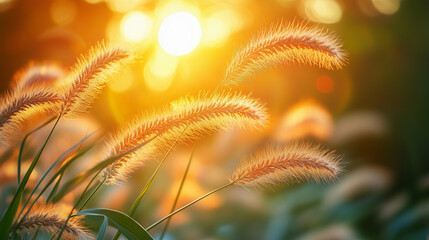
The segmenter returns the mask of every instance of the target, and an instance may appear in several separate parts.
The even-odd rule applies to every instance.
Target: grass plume
[[[56,65],[52,63],[40,63],[30,62],[27,66],[18,71],[14,76],[11,84],[12,88],[17,89],[21,89],[29,87],[30,88],[36,86],[45,86],[49,87],[55,85],[57,81],[63,77],[65,73],[64,73],[63,69]]]
[[[340,172],[340,168],[338,162],[339,157],[334,154],[333,151],[326,150],[319,147],[301,143],[296,143],[290,145],[276,148],[270,147],[256,153],[237,167],[228,183],[211,191],[178,209],[146,228],[148,231],[173,216],[209,196],[233,185],[244,186],[261,186],[273,184],[281,182],[288,182],[293,180],[312,179],[317,181],[324,180],[330,180],[336,177]]]
[[[225,74],[222,84],[226,85],[238,83],[247,79],[257,72],[272,68],[284,64],[299,63],[329,69],[340,69],[347,63],[346,56],[338,39],[332,34],[323,29],[316,26],[311,27],[303,24],[289,23],[291,24],[280,24],[256,35],[252,41],[236,53]]]
[[[207,94],[202,94],[195,98],[184,98],[174,102],[163,111],[156,114],[152,117],[141,114],[123,129],[111,136],[107,146],[107,150],[106,158],[122,153],[135,147],[147,140],[158,135],[151,143],[138,150],[134,153],[119,159],[104,170],[102,174],[102,179],[106,179],[106,183],[115,183],[126,178],[127,175],[142,164],[142,160],[154,155],[157,152],[163,149],[180,135],[186,127],[187,128],[181,139],[195,139],[204,134],[227,128],[234,126],[241,127],[248,129],[264,127],[267,117],[266,110],[257,100],[251,99],[248,95],[223,93],[211,97]]]
[[[81,57],[73,67],[64,87],[64,91],[63,102],[60,111],[61,115],[72,115],[82,113],[86,111],[104,86],[108,78],[115,72],[117,68],[127,60],[130,60],[131,54],[128,50],[118,46],[108,45],[102,42],[91,48],[91,49],[87,55]]]
[[[47,111],[54,111],[58,106],[60,98],[55,92],[44,88],[32,86],[27,88],[19,89],[6,94],[0,99],[0,140],[8,142],[13,139],[16,135],[17,130],[21,125],[23,121],[29,118],[32,114]]]
[[[269,147],[252,155],[250,158],[243,161],[239,167],[234,171],[231,182],[237,185],[248,186],[259,186],[275,184],[281,182],[285,182],[306,180],[327,181],[336,178],[340,171],[340,167],[338,163],[339,157],[332,151],[327,150],[320,147],[302,143],[293,144],[281,147]]]
[[[64,208],[56,207],[50,205],[45,206],[32,209],[31,213],[24,218],[18,228],[16,232],[21,236],[33,236],[39,228],[41,233],[54,234],[64,226],[66,219],[66,217]],[[81,225],[79,217],[74,217],[68,221],[63,233],[62,237],[65,239],[85,239],[87,235],[86,228]]]

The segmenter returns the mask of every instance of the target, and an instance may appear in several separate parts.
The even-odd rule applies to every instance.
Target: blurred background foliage
[[[328,71],[300,66],[288,66],[260,74],[252,80],[234,88],[250,93],[266,102],[272,119],[269,129],[261,133],[223,132],[200,142],[179,205],[190,201],[222,183],[239,157],[262,142],[286,142],[301,138],[328,145],[343,155],[344,174],[333,184],[304,184],[284,186],[269,191],[229,189],[174,217],[166,239],[427,239],[429,232],[429,156],[428,145],[429,100],[427,96],[429,69],[429,1],[407,0],[196,0],[192,1],[160,0],[37,0],[0,0],[0,87],[3,92],[7,90],[15,72],[30,62],[53,63],[67,71],[81,53],[86,52],[91,45],[102,39],[124,43],[136,49],[141,57],[137,62],[120,71],[110,83],[92,110],[88,119],[65,122],[61,129],[74,131],[74,135],[67,139],[59,139],[44,156],[48,163],[90,130],[102,127],[108,130],[118,126],[140,109],[152,109],[185,95],[215,88],[236,48],[245,43],[254,32],[273,23],[293,21],[322,24],[341,38],[349,55],[349,65],[341,71]],[[190,154],[190,147],[186,145],[174,152],[136,217],[145,227],[168,213]],[[182,56],[169,55],[158,44],[158,30],[165,17],[177,11],[186,11],[195,16],[201,25],[202,35],[198,45],[192,52]],[[94,206],[109,207],[126,211],[158,163],[154,162],[149,164],[127,183],[117,187],[106,188],[90,203]],[[6,163],[1,166],[0,181],[3,185],[15,171]],[[78,172],[86,166],[80,166],[74,171]]]

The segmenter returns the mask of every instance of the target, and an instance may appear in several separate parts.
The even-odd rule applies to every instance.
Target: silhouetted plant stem
[[[131,208],[128,213],[129,216],[132,216],[136,210],[142,200],[146,194],[151,185],[160,169],[166,159],[169,155],[176,144],[185,132],[187,128],[185,128],[182,132],[175,140],[171,146],[168,151],[164,156],[160,163],[158,164],[157,168],[154,172],[151,177],[146,184],[135,201],[134,202]],[[113,239],[113,240],[117,240],[121,234],[118,230]]]
[[[177,205],[179,198],[185,182],[187,175],[189,171],[190,167],[193,157],[195,151],[196,145],[195,145],[193,149],[190,157],[188,161],[186,169],[181,181],[181,183],[175,198],[174,202],[170,211],[171,214],[175,209]],[[171,220],[171,216],[167,221],[161,233],[160,238],[159,240],[162,240],[168,228],[169,224]]]
[[[23,151],[26,141],[30,135],[47,125],[54,120],[55,120],[56,117],[52,117],[52,118],[48,120],[40,126],[26,134],[21,143],[19,152],[18,156],[17,171],[17,175],[18,185],[20,184],[21,168],[22,157]]]
[[[35,157],[27,171],[24,177],[18,187],[17,192],[12,200],[11,206],[16,201],[18,201],[17,205],[19,205],[19,201],[21,201],[22,196],[22,192],[23,192],[28,181],[33,171],[43,152],[56,127],[58,123],[62,116],[63,115],[59,115],[56,120],[50,132],[43,145]],[[15,217],[17,208],[13,214],[9,213],[9,207],[2,220],[2,224],[6,216],[11,217],[9,216]],[[13,231],[13,235],[16,233],[17,227],[15,227]],[[12,225],[13,219],[10,223],[11,225],[9,226],[10,232],[13,229],[10,229]]]
[[[57,239],[59,240],[66,226],[74,211],[82,200],[90,186],[98,176],[102,170],[99,170],[93,177],[87,185],[82,193],[71,210],[67,218],[58,235]],[[100,181],[98,184],[88,197],[80,208],[79,211],[80,211],[93,196],[98,189],[103,185],[104,181]]]
[[[163,218],[159,220],[150,226],[146,228],[147,231],[151,230],[153,228],[164,221],[168,219],[176,214],[189,207],[203,199],[217,192],[234,184],[234,182],[229,182],[229,183],[223,186],[211,191],[208,193],[200,197],[184,206],[171,213]]]

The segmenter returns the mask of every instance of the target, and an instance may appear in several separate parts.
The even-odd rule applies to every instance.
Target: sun
[[[191,14],[187,12],[175,12],[164,19],[161,25],[159,32],[158,38],[160,45],[164,51],[170,54],[178,56],[187,54],[196,48],[200,41],[201,37],[201,26],[199,22],[196,17]]]

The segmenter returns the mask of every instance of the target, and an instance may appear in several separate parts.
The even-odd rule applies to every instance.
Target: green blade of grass
[[[19,215],[18,214],[18,218],[19,220],[25,208],[28,204],[32,197],[35,193],[38,188],[49,173],[61,159],[62,159],[75,148],[89,138],[94,135],[97,131],[95,131],[89,135],[80,140],[80,141],[71,147],[60,156],[54,161],[38,182],[23,206],[21,211]],[[25,216],[24,214],[24,218],[30,211],[34,205],[46,189],[53,182],[49,181],[47,185],[38,196],[27,210]],[[15,228],[18,228],[20,224],[20,222],[19,222]],[[56,173],[53,178],[55,179],[57,175]]]
[[[53,197],[52,202],[55,203],[62,199],[62,197],[83,181],[89,177],[96,172],[106,167],[111,164],[115,161],[131,153],[147,144],[158,136],[159,135],[157,135],[150,139],[149,139],[143,143],[123,153],[109,158],[99,163],[95,166],[85,172],[82,173],[71,179],[62,186],[61,190]]]
[[[73,207],[68,215],[66,220],[59,232],[58,235],[57,239],[60,240],[63,232],[69,220],[72,216],[73,211],[74,211],[79,204],[87,195],[87,191],[90,187],[93,182],[95,181],[102,170],[99,170],[92,178],[87,185],[83,191],[80,195],[80,196],[75,203]],[[91,198],[103,183],[103,181],[102,181],[96,186],[95,191],[94,189],[88,198],[87,198],[85,204]],[[50,239],[54,239],[57,234],[56,234]]]
[[[156,176],[166,159],[169,155],[176,144],[185,132],[187,130],[187,126],[182,132],[175,140],[165,155],[148,181],[140,193],[138,197],[137,197],[128,213],[129,216],[132,216],[143,199],[153,182]],[[113,239],[113,240],[117,240],[120,236],[120,232],[118,231],[115,235]]]
[[[195,145],[191,153],[191,155],[188,161],[186,169],[183,176],[177,193],[175,198],[174,202],[170,211],[170,213],[174,212],[174,211],[176,207],[182,190],[187,177],[187,175],[189,171],[195,151],[196,145]],[[173,217],[170,217],[165,224],[160,236],[159,240],[162,240],[164,236],[167,231],[169,224],[172,218]]]
[[[94,189],[88,194],[88,198],[87,196],[86,199],[84,203],[79,207],[79,211],[82,210],[93,196],[104,183],[104,181],[100,181],[98,185],[96,185]],[[76,207],[77,209],[77,207],[79,203],[80,202],[77,202]],[[84,196],[84,194],[81,195]]]
[[[51,200],[58,189],[60,185],[62,179],[64,175],[64,173],[61,173],[58,178],[58,179],[55,184],[50,193],[46,199],[46,204],[48,204]]]
[[[87,146],[78,153],[72,158],[63,165],[50,180],[41,193],[42,193],[56,180],[58,176],[62,176],[68,168],[73,163],[88,152],[94,147],[96,143],[94,143]],[[47,199],[47,203],[52,201],[52,199],[58,188],[63,177],[59,177],[57,181],[54,188],[52,190],[49,197]]]
[[[35,187],[31,193],[27,201],[24,205],[23,208],[25,208],[28,203],[35,192],[43,181],[47,176],[51,170],[55,167],[56,164],[75,148],[79,146],[86,140],[95,134],[97,131],[90,134],[82,139],[77,143],[71,147],[55,160],[48,169],[49,170],[46,170],[44,174]]]
[[[58,235],[58,240],[60,239],[65,228],[74,210],[78,206],[80,202],[84,197],[86,193],[86,192],[92,183],[98,176],[104,168],[108,166],[110,163],[103,167],[98,170],[98,171],[89,182],[72,209],[69,214],[67,218]],[[112,160],[114,161],[122,157],[131,153],[141,147],[145,145],[149,142],[156,138],[159,135],[157,135],[135,147],[121,154],[115,156],[110,159],[110,158],[98,164],[97,166],[101,164],[103,165]],[[106,179],[102,179],[99,183],[91,193],[80,208],[79,211],[82,209],[95,193],[103,184]]]
[[[26,134],[21,143],[19,152],[18,157],[17,170],[17,174],[18,186],[20,183],[22,157],[24,147],[27,140],[30,135],[39,130],[53,121],[56,117],[53,117],[47,121],[40,126]]]
[[[32,238],[32,240],[36,240],[38,235],[40,231],[40,227],[39,227],[34,234]]]
[[[83,210],[72,216],[86,215],[89,216],[93,216],[96,214],[102,215],[107,217],[109,221],[109,224],[113,226],[119,230],[127,239],[132,240],[153,240],[149,233],[137,222],[129,216],[121,212],[115,210],[99,208],[95,208],[93,209],[89,209]]]
[[[186,127],[182,132],[175,140],[165,155],[162,160],[157,167],[157,168],[141,192],[138,198],[136,199],[129,212],[128,215],[131,216],[133,215],[136,209],[140,203],[142,199],[143,199],[154,180],[161,167],[171,152],[174,147],[187,129]]]
[[[182,207],[178,209],[161,219],[156,222],[150,226],[145,229],[148,231],[150,230],[161,223],[166,220],[178,213],[182,211],[203,199],[217,192],[234,184],[234,182],[229,182],[231,183],[226,184],[223,186],[213,190],[202,196],[189,203]]]
[[[103,219],[103,221],[98,231],[96,240],[103,240],[105,235],[105,233],[107,229],[108,224],[108,220],[107,216],[101,214],[91,213],[87,212],[89,213],[81,214],[77,213],[76,216],[80,215],[91,216],[98,217],[102,217]],[[90,219],[96,222],[95,224],[97,224],[97,221],[93,219]]]
[[[31,174],[40,158],[49,140],[61,117],[60,115],[56,121],[49,134],[42,147],[37,154],[31,164],[26,173],[13,198],[0,223],[0,239],[7,239],[20,203],[26,185],[29,179]]]

